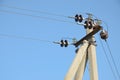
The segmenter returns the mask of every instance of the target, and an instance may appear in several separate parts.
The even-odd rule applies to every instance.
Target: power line
[[[30,14],[20,13],[12,11],[4,10],[0,10],[0,12],[8,13],[11,14],[15,14],[27,16],[38,18],[42,19],[40,18],[45,19],[54,21],[65,22],[75,24],[75,23],[69,21],[61,20],[59,19],[46,17],[34,15]]]
[[[109,31],[109,27],[107,23],[103,20],[102,20],[95,15],[91,14],[97,19],[98,19],[103,22],[103,23],[106,27],[108,33]]]
[[[102,19],[102,21],[106,26],[108,34],[109,32],[109,28],[108,24],[104,21]]]
[[[1,37],[5,37],[12,38],[21,39],[32,40],[36,41],[45,42],[53,43],[53,41],[44,40],[36,38],[28,37],[20,36],[12,35],[4,34],[0,34]]]
[[[67,18],[69,17],[64,15],[52,13],[43,11],[34,10],[22,8],[19,7],[6,5],[0,4],[0,6],[10,8],[14,9],[23,10],[31,12],[39,13],[44,14],[55,16],[62,17],[66,17]]]
[[[0,4],[0,6],[8,8],[21,10],[32,12],[43,14],[55,16],[68,18],[71,16],[67,16],[62,14],[57,14],[48,12],[35,10],[22,8],[14,6],[7,5],[3,4]],[[107,26],[107,30],[108,30],[108,26],[103,20],[103,23]],[[90,14],[90,13],[79,12],[85,14]],[[95,15],[91,14],[91,15],[92,15],[97,19],[98,19]]]
[[[107,55],[107,53],[105,49],[101,40],[102,39],[99,39],[100,43],[101,43],[102,47],[103,50],[107,61],[109,65],[113,75],[115,79],[116,80],[117,80],[117,78],[114,71],[112,67],[112,65]]]
[[[0,4],[0,6],[2,6],[2,7],[11,8],[11,9],[24,10],[24,11],[35,12],[35,13],[46,14],[46,15],[58,16],[58,17],[65,17],[65,18],[69,18],[69,16],[63,15],[62,14],[55,14],[55,13],[45,12],[45,11],[38,11],[38,10],[26,9],[26,8],[20,8],[20,7],[16,7],[16,6],[10,6],[10,5]],[[108,31],[108,25],[105,23],[105,21],[102,20],[103,23],[106,25],[107,28],[107,31]],[[79,12],[84,14],[90,14],[90,13],[83,13],[83,12]],[[97,19],[99,18],[92,14]],[[59,21],[62,21],[63,22],[63,20],[59,20]],[[67,20],[66,22],[68,22]],[[53,18],[52,18],[53,19]],[[55,19],[56,20],[56,19]],[[58,20],[58,19],[57,19]]]
[[[113,56],[109,45],[107,41],[106,40],[106,44],[108,48],[109,52],[113,62],[115,69],[119,79],[120,80],[120,75],[117,68],[115,61]]]

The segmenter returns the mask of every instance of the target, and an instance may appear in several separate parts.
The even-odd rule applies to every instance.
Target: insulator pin
[[[83,19],[82,15],[80,15],[76,14],[75,17],[75,22],[80,22],[80,24],[83,20]]]
[[[64,45],[64,41],[62,39],[60,42],[60,46],[63,47]]]
[[[92,21],[85,21],[84,24],[85,24],[84,26],[85,30],[87,28],[91,29],[93,26]]]
[[[65,47],[69,46],[68,45],[68,41],[67,40],[63,41],[65,42]]]
[[[62,39],[60,42],[60,46],[63,47],[67,47],[69,45],[67,40],[63,41]]]

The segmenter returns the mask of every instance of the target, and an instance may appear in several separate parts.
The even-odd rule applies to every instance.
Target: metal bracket
[[[95,29],[84,37],[74,44],[76,48],[77,47],[84,41],[82,40],[88,40],[89,39],[95,34],[103,28],[99,25],[97,25],[93,27],[97,27]]]

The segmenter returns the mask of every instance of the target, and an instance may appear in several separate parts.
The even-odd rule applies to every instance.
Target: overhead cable
[[[107,57],[107,52],[106,51],[100,38],[99,37],[100,44],[101,42],[102,48],[103,50],[107,61],[109,65],[113,75],[115,79],[113,80],[117,80],[117,78],[114,71],[111,63],[108,56]]]
[[[0,6],[8,8],[16,9],[21,10],[32,12],[44,14],[49,15],[61,17],[65,17],[67,18],[69,17],[64,15],[52,13],[43,11],[34,10],[22,8],[14,6],[7,5],[3,4],[0,4]]]
[[[75,24],[75,23],[68,21],[58,19],[54,18],[47,17],[34,15],[30,14],[21,13],[12,11],[4,10],[0,10],[0,12],[8,13],[11,14],[15,14],[27,16],[33,17],[41,19],[45,19],[55,21],[63,22]]]
[[[21,39],[32,40],[36,41],[45,42],[53,43],[53,41],[44,40],[36,38],[29,37],[19,36],[14,35],[2,34],[0,32],[0,37],[5,37],[12,38]]]
[[[107,41],[106,40],[106,44],[108,48],[110,55],[112,60],[117,74],[119,79],[120,80],[120,73],[118,71],[120,70],[117,69],[117,65],[116,64],[113,56],[109,45]]]
[[[103,20],[102,20],[95,15],[92,14],[95,18],[101,20],[104,25],[106,26],[107,32],[109,32],[109,27],[107,23]]]

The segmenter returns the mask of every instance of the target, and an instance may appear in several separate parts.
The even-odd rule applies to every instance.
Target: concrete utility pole
[[[85,24],[86,34],[86,36],[84,37],[79,41],[74,44],[77,48],[82,42],[83,44],[79,49],[77,52],[75,59],[74,59],[72,64],[69,70],[68,71],[68,72],[64,80],[82,80],[83,78],[84,72],[86,67],[87,61],[89,62],[90,80],[98,80],[98,74],[97,67],[96,52],[96,48],[94,34],[98,32],[98,31],[102,29],[102,27],[96,24],[97,25],[92,25],[94,24],[91,18],[89,17],[91,16],[89,16],[86,21],[87,22],[84,22],[88,24]],[[79,19],[83,19],[84,18],[79,18],[81,17],[77,18],[76,17],[75,16],[76,22],[78,18],[78,20],[79,22]]]
[[[86,64],[85,63],[85,61],[86,53],[85,55],[88,45],[88,41],[84,41],[83,45],[81,47],[78,51],[78,53],[77,53],[75,58],[67,74],[65,78],[65,80],[73,80],[73,79],[76,74],[76,72],[77,72],[79,67],[83,69],[81,69],[81,73],[83,73],[84,70],[84,66],[80,64]],[[82,75],[84,75],[82,74],[79,76],[77,77],[80,77]],[[77,79],[76,78],[76,80],[77,80]],[[82,80],[82,79],[81,78],[81,80]],[[83,63],[83,62],[84,62],[84,63]],[[82,67],[82,66],[83,66],[83,67]]]
[[[74,77],[75,79],[76,80],[82,80],[85,69],[87,62],[88,61],[89,61],[90,75],[90,80],[98,80],[98,75],[97,66],[96,55],[96,51],[95,47],[96,47],[94,43],[95,41],[95,40],[94,36],[90,36],[92,37],[87,40],[85,40],[84,39],[83,44],[79,49],[73,62],[65,78],[65,80],[73,80]],[[94,30],[92,29],[87,28],[87,30],[86,28],[87,34],[88,34]]]
[[[83,18],[82,15],[80,15],[76,14],[75,17],[68,17],[70,18],[74,18],[77,23],[78,24],[83,25],[86,30],[86,36],[85,36],[81,39],[78,41],[74,41],[72,44],[76,47],[78,47],[80,44],[81,46],[80,48],[76,50],[76,57],[75,57],[71,66],[66,75],[64,80],[82,80],[83,78],[83,77],[86,67],[88,61],[89,65],[90,79],[91,80],[98,80],[97,62],[96,57],[96,43],[94,35],[101,30],[102,30],[100,34],[101,38],[105,40],[108,38],[108,34],[107,31],[103,30],[103,29],[100,25],[101,20],[95,19],[92,18],[92,14],[87,14],[88,16],[88,18]],[[53,43],[60,44],[61,47],[67,47],[69,44],[67,40],[63,41],[65,40],[61,40],[60,42],[55,42]],[[83,22],[85,23],[82,23]]]

